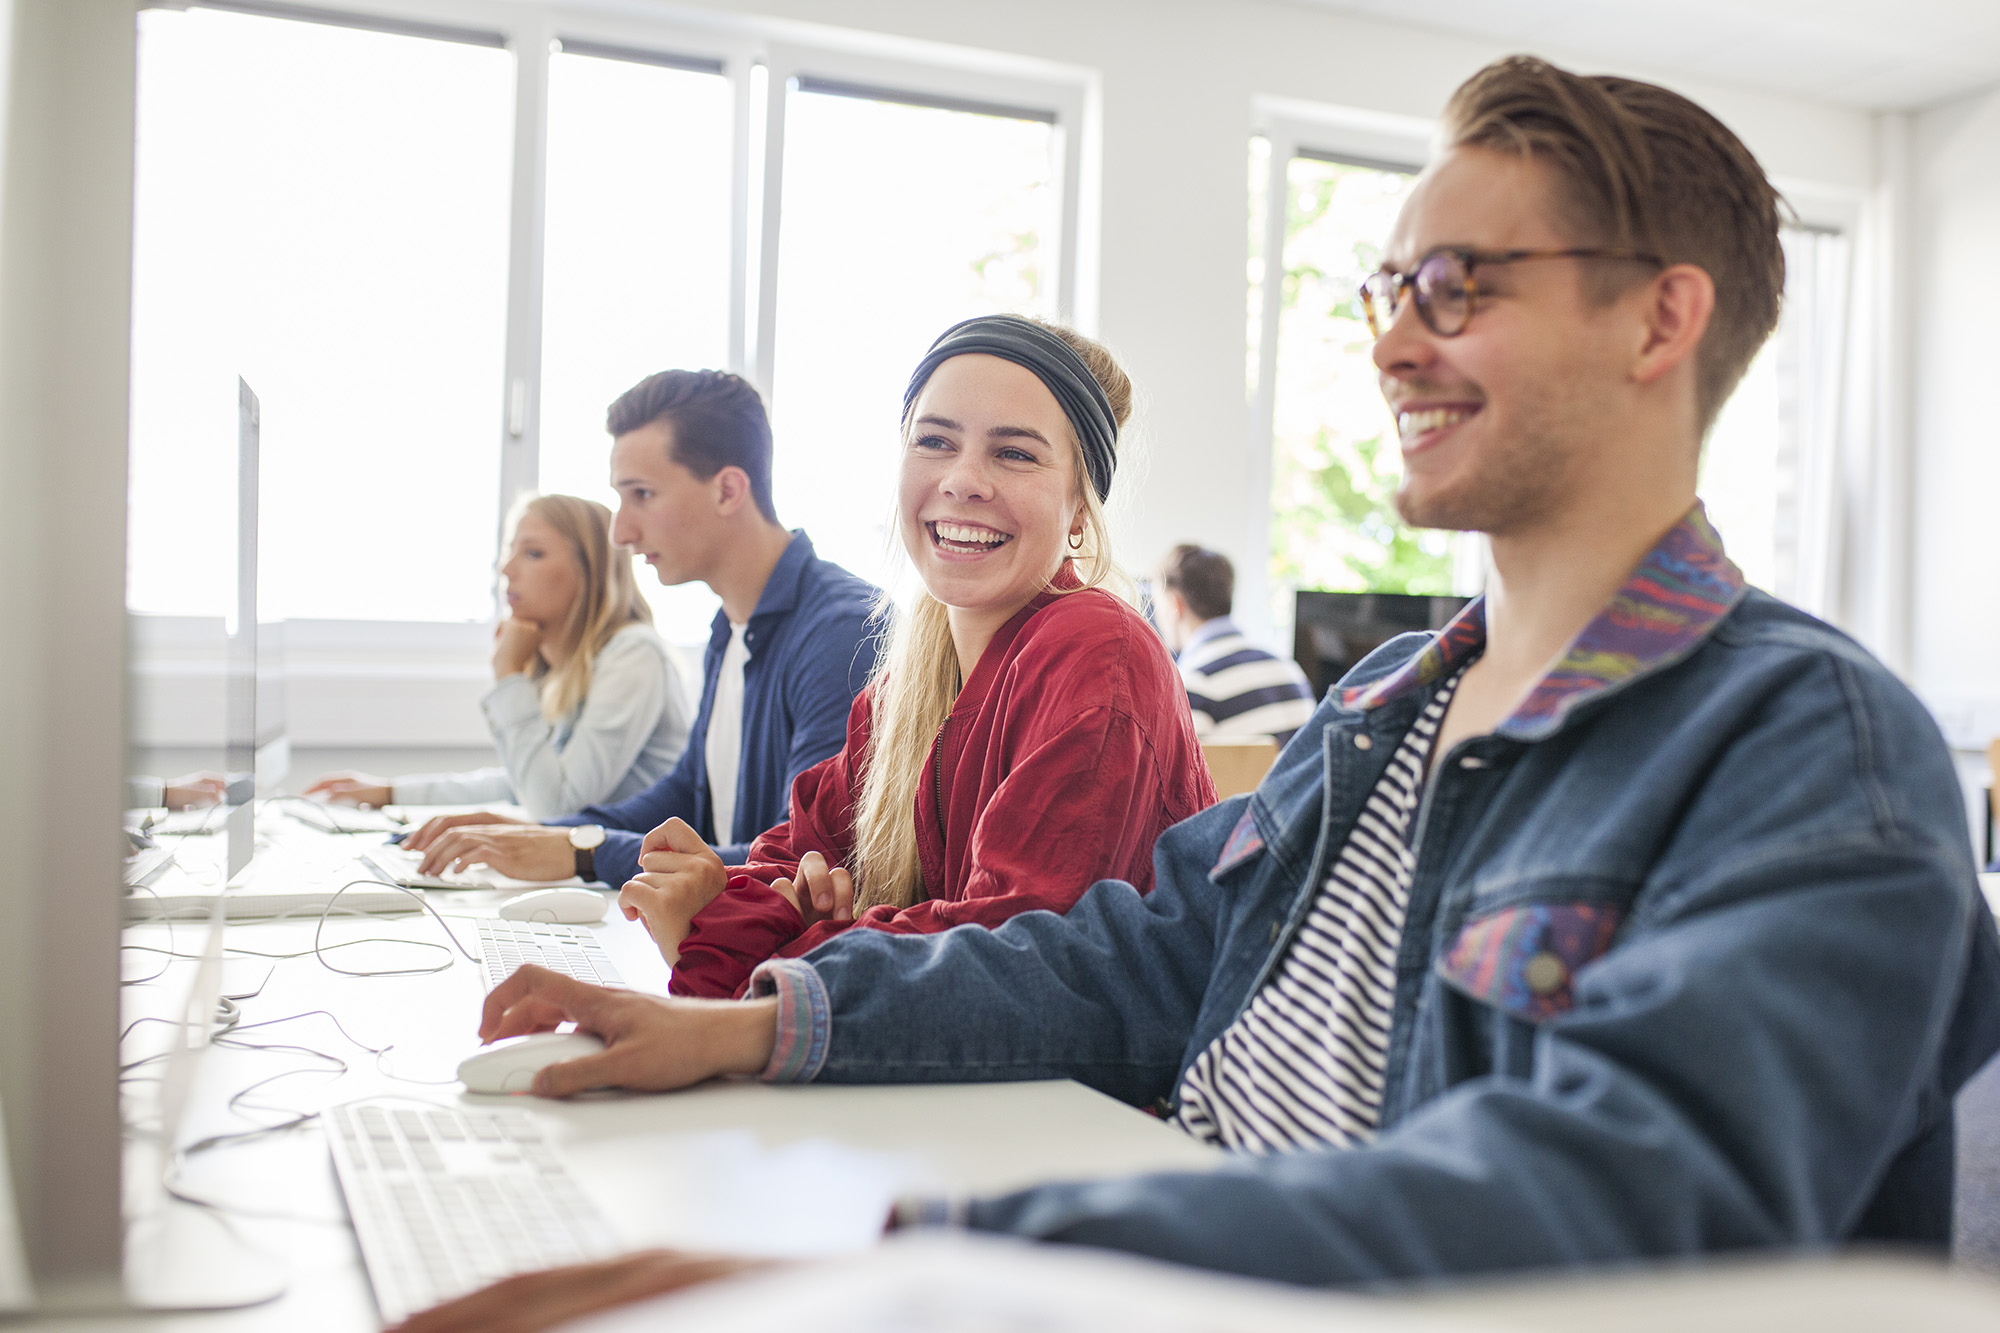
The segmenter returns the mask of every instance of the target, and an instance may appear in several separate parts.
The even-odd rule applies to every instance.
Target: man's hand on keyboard
[[[515,824],[468,825],[448,830],[424,851],[419,874],[442,875],[482,863],[501,874],[522,880],[556,880],[571,877],[576,871],[576,853],[569,842],[569,829]]]
[[[720,858],[689,825],[676,816],[650,831],[643,840],[639,862],[642,872],[623,886],[618,902],[628,920],[641,920],[670,966],[678,962],[680,944],[690,931],[693,917],[725,890],[729,875]]]
[[[524,965],[491,991],[485,1001],[479,1033],[482,1042],[552,1030],[566,1020],[607,1043],[603,1053],[546,1066],[536,1075],[531,1091],[541,1097],[562,1097],[604,1086],[656,1092],[680,1088],[723,1074],[758,1074],[768,1065],[776,1041],[777,1000],[720,1001],[655,996],[591,985],[535,965]]]
[[[695,1254],[655,1249],[608,1260],[518,1275],[409,1319],[392,1333],[457,1333],[460,1329],[480,1333],[532,1333],[594,1312],[716,1279],[776,1265],[776,1260]]]
[[[540,826],[515,817],[492,812],[473,812],[434,817],[406,836],[401,845],[410,851],[419,852],[426,851],[440,836],[453,829],[475,825],[517,825]]]

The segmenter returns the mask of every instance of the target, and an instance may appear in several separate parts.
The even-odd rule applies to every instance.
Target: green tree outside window
[[[1367,329],[1352,299],[1361,279],[1380,265],[1380,246],[1415,179],[1406,173],[1296,156],[1287,166],[1287,213],[1275,404],[1271,577],[1280,623],[1289,621],[1291,592],[1297,588],[1442,594],[1453,591],[1453,551],[1450,533],[1411,530],[1392,508],[1401,468],[1395,426],[1381,398]],[[1253,289],[1260,266],[1268,144],[1259,138],[1251,156]],[[1251,316],[1253,368],[1259,320]]]

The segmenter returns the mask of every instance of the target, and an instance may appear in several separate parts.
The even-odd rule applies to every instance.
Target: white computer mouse
[[[529,1091],[535,1074],[545,1066],[603,1052],[606,1044],[592,1035],[573,1033],[541,1033],[498,1041],[467,1056],[458,1066],[457,1076],[470,1092],[488,1094],[524,1093]]]
[[[599,891],[574,887],[556,887],[528,892],[508,900],[498,908],[498,916],[507,920],[564,924],[588,924],[602,920],[606,913],[609,898]]]

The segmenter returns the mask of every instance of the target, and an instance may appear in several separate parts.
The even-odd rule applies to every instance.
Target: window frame
[[[1868,376],[1852,374],[1849,368],[1870,362],[1867,340],[1882,314],[1867,309],[1863,267],[1872,226],[1867,192],[1778,175],[1771,178],[1792,213],[1781,221],[1783,230],[1830,235],[1845,241],[1844,267],[1827,276],[1837,305],[1837,325],[1810,333],[1820,344],[1822,380],[1811,385],[1811,399],[1801,399],[1793,422],[1795,534],[1794,540],[1795,584],[1786,594],[1805,610],[1840,624],[1844,617],[1842,573],[1850,540],[1851,514],[1875,484],[1873,475],[1860,475],[1861,438],[1879,430]],[[1811,355],[1794,346],[1784,353],[1796,359]]]
[[[141,8],[203,8],[504,48],[516,58],[504,359],[493,386],[503,399],[495,478],[500,516],[538,483],[550,58],[566,42],[590,55],[714,70],[729,81],[733,101],[728,369],[744,375],[773,400],[787,102],[792,85],[802,79],[919,105],[1023,114],[1053,126],[1058,228],[1051,247],[1057,317],[1072,323],[1094,323],[1094,246],[1083,239],[1094,228],[1098,93],[1092,71],[1035,59],[797,23],[717,14],[636,14],[626,7],[569,0],[323,0],[302,5],[270,0],[142,0]],[[462,693],[486,676],[483,637],[476,652],[459,622],[294,620],[302,645],[341,636],[371,659],[364,673],[384,686],[437,681],[441,642],[467,646],[453,674]],[[294,710],[294,744],[342,746],[396,741],[350,709],[315,708]],[[156,667],[136,652],[133,671],[142,678],[178,667]],[[316,694],[311,679],[293,681],[294,698]],[[137,643],[175,636],[164,623]],[[497,525],[492,539],[497,563],[501,531]]]
[[[1250,395],[1251,437],[1250,460],[1252,493],[1264,502],[1255,506],[1252,533],[1258,558],[1253,568],[1238,571],[1238,618],[1254,624],[1270,614],[1273,510],[1270,502],[1275,476],[1275,413],[1290,164],[1296,157],[1402,172],[1419,173],[1430,160],[1434,121],[1359,108],[1323,105],[1260,97],[1254,104],[1250,138],[1263,137],[1269,146],[1264,185],[1263,266],[1256,292],[1259,327],[1256,379]],[[1478,591],[1480,549],[1473,542],[1459,542],[1454,569],[1454,591]],[[1258,627],[1279,641],[1290,642],[1289,624]]]

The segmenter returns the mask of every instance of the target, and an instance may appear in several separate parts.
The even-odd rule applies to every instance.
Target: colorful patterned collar
[[[1614,596],[1572,642],[1567,652],[1496,731],[1519,739],[1537,740],[1555,732],[1571,711],[1585,701],[1686,658],[1736,605],[1746,589],[1743,575],[1726,554],[1700,502],[1658,542]],[[1367,711],[1446,676],[1477,654],[1485,644],[1484,598],[1465,606],[1423,652],[1390,675],[1368,685],[1341,689],[1342,706]]]

